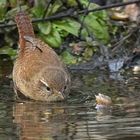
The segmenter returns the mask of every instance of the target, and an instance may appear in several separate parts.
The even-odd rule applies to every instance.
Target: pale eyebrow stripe
[[[45,86],[49,87],[49,86],[44,80],[40,80],[40,82],[42,82]]]

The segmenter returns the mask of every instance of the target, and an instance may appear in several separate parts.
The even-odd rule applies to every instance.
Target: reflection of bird
[[[66,97],[68,92],[69,92],[70,81],[70,77],[68,72],[66,68],[59,58],[57,54],[49,46],[39,39],[35,38],[35,37],[32,25],[28,16],[23,12],[19,12],[16,16],[15,18],[17,25],[19,33],[19,41],[20,49],[18,55],[18,57],[15,63],[13,70],[13,79],[16,92],[17,91],[19,91],[27,97],[28,97],[35,100],[47,101],[51,101],[62,100]]]
[[[23,104],[19,103],[15,103],[14,106],[13,111],[14,121],[15,123],[18,127],[18,131],[17,131],[19,139],[22,140],[37,140],[44,139],[53,140],[55,135],[57,137],[63,136],[68,134],[66,133],[65,135],[64,130],[68,128],[66,121],[67,123],[68,117],[69,119],[67,112],[67,108],[64,107],[58,104],[55,104],[57,105],[51,103],[50,105],[43,103],[29,102],[27,102]],[[71,134],[72,134],[71,130],[70,133]]]

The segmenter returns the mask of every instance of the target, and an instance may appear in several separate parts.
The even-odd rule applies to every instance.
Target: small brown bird
[[[18,57],[14,65],[13,72],[13,76],[14,88],[17,94],[19,92],[18,91],[27,97],[35,100],[46,101],[57,101],[64,100],[67,96],[69,92],[70,86],[70,76],[67,70],[67,69],[53,49],[49,47],[49,46],[39,39],[35,37],[34,31],[29,17],[24,13],[26,12],[20,11],[22,12],[18,12],[15,18],[16,23],[18,28],[19,36],[19,43],[20,49],[19,47]]]

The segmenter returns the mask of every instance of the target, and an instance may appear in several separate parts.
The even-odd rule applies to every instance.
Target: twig
[[[81,37],[81,33],[82,31],[85,18],[88,13],[85,11],[84,15],[83,13],[83,18],[81,22],[80,28],[78,32],[78,35],[80,39]],[[91,2],[89,1],[87,6],[87,10],[89,7]],[[80,20],[80,19],[79,18],[79,20]]]
[[[135,3],[140,3],[140,0],[133,0],[135,1],[121,3],[115,4],[104,6],[90,10],[86,9],[82,10],[83,11],[76,12],[76,10],[71,8],[72,9],[68,9],[65,13],[62,13],[62,12],[52,16],[42,19],[43,18],[33,19],[32,21],[33,23],[38,22],[48,21],[52,20],[56,20],[62,18],[69,17],[78,16],[76,15],[87,13],[99,11],[112,8],[117,7],[128,5]],[[3,23],[3,24],[0,25],[0,28],[3,28],[12,27],[16,25],[15,23],[11,24],[5,24],[5,20]]]
[[[42,18],[44,19],[48,11],[50,5],[53,1],[54,0],[49,0],[45,10],[43,15]]]
[[[76,0],[78,6],[81,11],[83,8],[83,6],[80,2],[80,0]]]
[[[114,54],[116,50],[120,48],[121,46],[122,48],[122,45],[126,39],[127,40],[137,29],[138,28],[134,29],[127,35],[120,40],[114,45],[112,47],[111,54]]]
[[[87,13],[99,11],[112,8],[123,6],[128,5],[135,3],[140,3],[140,0],[135,0],[131,1],[122,3],[118,3],[109,5],[103,6],[90,10],[88,10],[86,9],[78,12],[78,14],[82,14],[85,13],[85,10],[87,11]]]
[[[68,17],[70,17],[74,15],[75,14],[73,14],[75,10],[72,8],[70,9],[69,9],[66,11],[64,12],[63,10],[63,13],[61,12],[55,15],[53,15],[49,17],[42,19],[43,18],[33,19],[32,22],[33,23],[46,21],[56,20],[62,18],[70,16]],[[6,21],[2,22],[1,21],[0,28],[4,28],[16,26],[16,24],[15,23],[11,24],[7,24],[4,22]],[[5,20],[8,22],[8,19]]]

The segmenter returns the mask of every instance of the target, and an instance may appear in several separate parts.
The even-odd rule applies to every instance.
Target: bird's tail
[[[19,44],[21,49],[23,49],[25,46],[25,41],[24,36],[28,36],[35,37],[34,31],[33,28],[31,21],[29,17],[24,11],[20,11],[20,13],[19,11],[15,17],[15,20],[18,28],[19,36]]]

